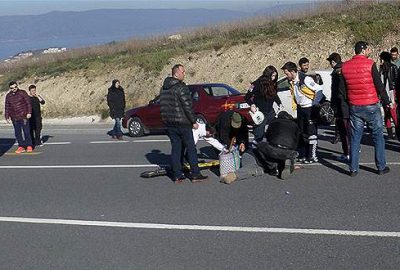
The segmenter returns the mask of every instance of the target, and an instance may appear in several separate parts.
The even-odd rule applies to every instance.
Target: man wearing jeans
[[[342,67],[342,71],[346,84],[348,101],[350,105],[350,122],[351,126],[350,135],[350,176],[354,177],[358,174],[359,166],[360,143],[363,135],[364,125],[366,122],[372,133],[375,151],[375,161],[378,171],[376,172],[380,175],[388,173],[391,170],[386,166],[385,153],[385,143],[383,133],[383,123],[379,101],[379,96],[384,107],[391,106],[389,99],[382,82],[376,65],[373,60],[367,58],[371,52],[368,43],[360,41],[355,44],[355,56],[350,60],[344,63]]]
[[[30,132],[29,118],[31,118],[32,109],[30,97],[28,95],[25,90],[19,90],[17,82],[11,81],[9,85],[10,92],[6,95],[5,104],[5,117],[8,122],[12,122],[14,129],[16,138],[19,146],[15,152],[17,154],[27,151],[28,152],[33,152],[32,143]]]
[[[173,177],[173,181],[176,183],[181,183],[184,181],[185,177],[182,170],[182,164],[184,152],[186,151],[191,170],[191,182],[200,182],[206,179],[208,177],[201,174],[198,165],[198,161],[196,148],[193,137],[192,128],[197,129],[196,117],[192,107],[192,98],[190,90],[183,81],[185,77],[185,70],[183,66],[179,64],[172,67],[172,77],[165,78],[160,94],[160,109],[162,121],[166,125],[171,143],[171,154]]]

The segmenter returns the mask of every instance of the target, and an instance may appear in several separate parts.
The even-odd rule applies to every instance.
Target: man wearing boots
[[[322,91],[322,87],[314,81],[312,77],[306,75],[302,72],[298,71],[296,64],[292,62],[287,62],[282,68],[291,86],[290,88],[293,100],[292,101],[293,110],[297,110],[297,123],[302,136],[300,141],[300,145],[304,153],[304,155],[298,159],[304,163],[311,163],[318,162],[317,154],[318,136],[316,116],[318,110],[316,106],[323,96]]]

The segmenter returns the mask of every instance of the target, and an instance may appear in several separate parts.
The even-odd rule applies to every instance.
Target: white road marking
[[[70,142],[47,142],[43,143],[43,145],[67,145],[72,143]]]
[[[142,143],[153,142],[170,142],[170,139],[137,139],[139,140],[134,140],[131,142],[138,142]],[[204,139],[202,138],[200,138],[199,141],[204,141]],[[254,137],[249,137],[252,138]]]
[[[124,165],[35,165],[37,166],[31,165],[32,166],[24,165],[19,166],[15,165],[6,166],[8,165],[0,166],[0,169],[79,169],[102,168],[156,168],[161,167],[168,166],[168,164],[159,164],[161,165],[153,164],[140,164],[136,165],[132,164],[128,164]],[[322,166],[325,165],[320,163],[308,164],[298,164],[294,164],[305,167],[312,166]],[[333,165],[347,167],[349,164],[339,163],[329,163]],[[387,165],[400,165],[400,162],[387,162]],[[371,162],[369,163],[358,163],[361,165],[375,165],[375,163]]]
[[[383,237],[400,238],[400,232],[372,231],[339,230],[321,229],[308,229],[286,228],[253,227],[223,226],[191,225],[164,224],[154,223],[142,223],[120,222],[99,221],[77,220],[55,219],[24,218],[14,217],[0,217],[0,222],[28,223],[41,224],[66,225],[81,226],[90,226],[105,227],[124,228],[147,229],[174,230],[210,231],[257,233],[269,233],[292,234],[326,235],[337,236],[371,237]]]
[[[159,140],[154,139],[151,139],[147,140],[134,140],[131,142],[138,143],[143,143],[158,142],[170,142],[170,140],[168,139],[157,139]]]
[[[321,163],[317,163],[307,164],[299,163],[295,163],[295,165],[306,166],[324,166],[329,163],[329,164],[339,166],[343,166],[348,167],[349,165],[350,164],[339,162],[325,162]],[[375,162],[360,162],[359,165],[375,165]],[[386,162],[386,165],[400,165],[400,162]]]
[[[91,144],[108,144],[123,143],[128,143],[129,141],[120,140],[118,141],[94,141],[88,142]]]
[[[78,169],[83,168],[81,169],[90,168],[157,168],[165,165],[148,164],[144,164],[146,165],[58,165],[28,166],[0,166],[0,169]]]

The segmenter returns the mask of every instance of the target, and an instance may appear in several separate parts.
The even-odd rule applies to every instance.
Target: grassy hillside
[[[53,80],[53,84],[57,84],[57,78],[64,78],[78,74],[86,79],[84,83],[89,83],[96,78],[97,74],[106,71],[118,77],[118,70],[132,68],[131,72],[143,74],[140,80],[149,80],[156,85],[161,73],[176,59],[180,59],[184,54],[190,61],[193,54],[201,55],[205,52],[214,52],[216,58],[231,47],[240,46],[245,47],[249,44],[260,44],[273,48],[290,40],[300,40],[317,41],[319,35],[332,36],[332,43],[339,32],[344,38],[350,49],[356,40],[364,40],[375,45],[381,44],[384,38],[391,34],[398,36],[400,21],[400,5],[399,1],[378,4],[368,3],[362,0],[361,4],[346,5],[342,4],[331,4],[321,5],[318,11],[312,13],[296,14],[289,14],[278,20],[272,20],[262,17],[240,22],[199,29],[182,33],[182,40],[170,41],[167,37],[121,42],[90,48],[73,50],[59,55],[48,55],[38,58],[30,59],[13,64],[4,64],[0,66],[0,88],[5,91],[9,80],[22,80],[29,78],[30,82]],[[128,95],[134,100],[131,104],[140,104],[149,97],[143,97],[144,91],[137,93],[133,90]],[[89,111],[99,113],[105,110],[104,106],[97,106]],[[76,114],[72,112],[48,113],[54,115]],[[136,82],[140,79],[131,79],[132,83]],[[310,52],[315,49],[310,46]],[[198,71],[193,70],[191,75]]]

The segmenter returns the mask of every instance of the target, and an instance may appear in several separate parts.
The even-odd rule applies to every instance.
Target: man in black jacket
[[[334,71],[331,74],[332,79],[331,90],[331,105],[334,111],[336,120],[335,121],[335,129],[339,136],[342,143],[342,147],[343,153],[339,158],[340,161],[348,162],[350,157],[349,156],[350,152],[349,151],[349,133],[350,126],[349,115],[349,107],[347,99],[346,88],[345,82],[341,70],[342,66],[342,62],[341,57],[338,53],[331,53],[327,59]]]
[[[262,142],[258,144],[255,153],[258,160],[270,175],[278,176],[282,179],[287,179],[294,170],[294,160],[298,154],[296,150],[299,138],[300,131],[296,123],[293,119],[291,115],[284,111],[282,111],[278,114],[278,118],[272,121],[267,129],[266,136],[267,142]]]
[[[192,98],[190,90],[183,81],[185,77],[185,70],[183,65],[177,64],[172,69],[172,77],[165,78],[160,94],[160,109],[162,121],[166,125],[171,143],[171,159],[172,163],[173,179],[175,183],[181,183],[184,181],[185,177],[182,170],[182,163],[184,150],[186,149],[188,161],[191,169],[191,182],[200,182],[206,179],[208,177],[201,174],[198,165],[197,152],[193,137],[192,128],[197,129],[196,117],[192,107]]]
[[[41,146],[42,144],[41,139],[42,121],[41,110],[40,106],[45,104],[45,100],[39,95],[37,94],[36,90],[37,90],[35,85],[30,85],[28,89],[32,107],[32,115],[30,119],[30,131],[32,142],[35,146]]]

